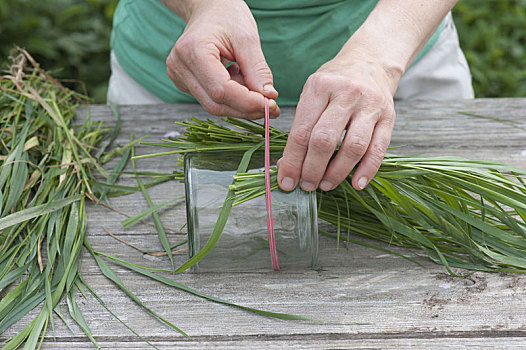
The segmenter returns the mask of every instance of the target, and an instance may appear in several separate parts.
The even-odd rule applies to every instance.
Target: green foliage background
[[[473,83],[477,97],[526,97],[526,0],[460,0],[453,11],[455,23],[459,34],[460,42],[469,64],[473,78]]]
[[[0,0],[0,60],[6,60],[15,45],[25,48],[41,65],[44,69],[52,71],[56,77],[77,79],[85,83],[89,94],[97,102],[102,103],[106,101],[107,82],[110,74],[109,59],[109,41],[113,12],[119,0]],[[82,86],[78,82],[68,85],[82,92]]]
[[[3,61],[7,58],[10,50],[16,45],[26,48],[42,65],[45,69],[54,71],[57,77],[77,79],[85,83],[89,94],[98,103],[105,102],[109,73],[109,39],[111,31],[111,20],[118,0],[0,0],[0,56]],[[471,68],[476,97],[526,96],[526,0],[460,0],[454,10],[454,17],[460,37],[461,44]],[[81,84],[72,83],[77,90],[82,90]]]

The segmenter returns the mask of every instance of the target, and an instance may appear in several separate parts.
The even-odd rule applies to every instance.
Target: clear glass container
[[[187,221],[189,256],[192,257],[199,252],[208,240],[212,232],[228,190],[244,152],[223,152],[188,153],[185,157],[185,174]],[[192,268],[194,272],[272,270],[271,264],[266,217],[265,195],[263,195],[233,207],[220,239],[210,253]],[[286,270],[312,268],[316,265],[318,249],[318,231],[315,193],[308,193],[298,188],[288,193],[278,189],[271,192],[275,235],[280,269]],[[247,172],[260,171],[264,169],[263,153],[254,153]]]

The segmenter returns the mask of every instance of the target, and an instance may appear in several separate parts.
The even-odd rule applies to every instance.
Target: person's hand
[[[305,191],[313,191],[319,186],[323,191],[332,190],[346,178],[357,165],[352,178],[352,186],[358,190],[364,189],[378,171],[389,144],[395,118],[393,98],[401,76],[417,56],[457,0],[428,1],[424,0],[408,0],[404,1],[384,0],[379,2],[366,20],[344,45],[335,58],[322,66],[307,80],[298,104],[296,114],[283,156],[278,163],[278,183],[283,190],[290,191],[299,184]],[[339,150],[333,155],[344,130],[346,132]]]
[[[208,113],[219,116],[229,116],[247,119],[256,119],[264,116],[264,96],[270,99],[270,113],[273,118],[279,116],[280,111],[275,101],[278,95],[273,86],[273,78],[262,51],[256,23],[247,5],[241,0],[218,0],[214,1],[194,1],[180,2],[188,5],[184,12],[187,26],[171,51],[166,61],[168,75],[178,89],[194,96]],[[237,62],[226,68],[224,64],[229,62]]]
[[[305,191],[313,191],[319,187],[325,191],[331,190],[341,183],[359,163],[353,175],[352,184],[355,189],[362,190],[375,175],[379,168],[390,142],[395,116],[393,97],[399,77],[388,72],[377,62],[359,54],[343,57],[337,57],[325,64],[309,77],[303,89],[297,108],[295,117],[282,158],[278,162],[278,183],[283,190],[290,191],[299,184]],[[345,130],[345,135],[337,153],[332,156]]]

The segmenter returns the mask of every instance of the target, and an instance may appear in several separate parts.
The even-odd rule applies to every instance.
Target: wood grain
[[[308,336],[297,338],[277,338],[270,342],[256,337],[249,339],[239,339],[235,337],[227,337],[223,340],[198,339],[186,341],[169,340],[157,341],[153,343],[160,349],[248,349],[259,350],[290,349],[297,350],[326,349],[366,349],[370,350],[377,349],[460,349],[470,348],[477,349],[524,349],[524,338],[518,337],[493,338],[475,337],[471,338],[467,336],[434,338],[429,339],[417,337],[404,338],[403,336],[391,338],[351,338],[345,335],[342,339],[336,339],[332,336],[325,335],[313,340]],[[56,342],[52,344],[44,343],[43,349],[93,349],[92,344],[79,341],[69,341],[65,343]],[[105,349],[145,349],[144,345],[133,342],[117,341],[104,341],[99,344]]]

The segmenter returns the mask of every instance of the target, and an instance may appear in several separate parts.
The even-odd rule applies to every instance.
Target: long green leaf
[[[160,218],[159,214],[154,210],[151,214],[153,218],[158,234],[159,240],[171,262],[172,268],[175,268],[172,251],[171,252],[170,244],[167,237],[166,232]],[[136,175],[137,183],[148,205],[151,209],[155,207],[148,192],[145,187],[139,175]],[[131,148],[132,160],[132,168],[135,173],[136,171],[136,166],[135,161],[133,158],[135,149],[133,144]],[[133,135],[131,140],[133,143]]]
[[[135,265],[119,259],[114,259],[113,257],[106,255],[109,258],[115,263],[162,283],[200,297],[214,302],[238,308],[258,314],[268,317],[286,320],[320,321],[297,315],[283,313],[271,312],[237,304],[215,297],[202,293],[173,280],[160,275],[146,269],[141,268]]]
[[[147,307],[138,297],[127,288],[121,280],[107,264],[99,255],[95,253],[89,242],[86,237],[84,244],[88,250],[92,255],[95,259],[102,273],[122,290],[126,295],[150,314],[157,319],[170,327],[186,337],[189,337],[185,332],[152,310]]]
[[[66,206],[81,199],[83,197],[80,195],[76,195],[71,197],[63,199],[56,200],[49,203],[44,204],[22,210],[6,216],[0,219],[0,230],[3,230],[12,226],[26,221],[36,217],[50,213]]]
[[[122,226],[126,228],[133,225],[142,220],[153,213],[158,211],[182,199],[184,199],[184,195],[183,197],[176,198],[174,199],[158,205],[155,205],[152,207],[126,219],[121,222]]]

